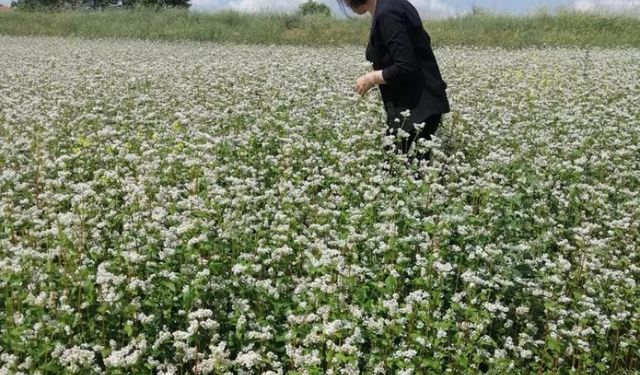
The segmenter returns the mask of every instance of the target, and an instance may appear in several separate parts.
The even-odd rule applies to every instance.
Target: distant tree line
[[[190,8],[190,0],[14,0],[11,4],[14,8],[25,10],[58,9],[86,9],[123,8],[135,8],[139,7],[162,8],[170,7],[177,8]]]
[[[11,4],[14,8],[26,10],[53,9],[97,9],[121,7],[124,8],[135,8],[139,7],[162,8],[168,7],[179,8],[190,8],[190,0],[14,0]],[[331,16],[331,10],[327,5],[309,0],[299,6],[296,13],[298,15],[314,15]]]
[[[298,9],[297,13],[301,15],[316,15],[331,16],[331,12],[330,8],[326,5],[321,3],[318,3],[312,0],[308,0],[308,1],[300,5]]]

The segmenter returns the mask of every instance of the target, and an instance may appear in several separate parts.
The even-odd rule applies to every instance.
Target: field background
[[[430,163],[408,164],[405,158],[386,151],[385,120],[377,91],[359,99],[351,88],[356,77],[372,68],[364,59],[368,21],[285,15],[204,14],[176,11],[99,12],[14,12],[0,14],[0,374],[403,374],[637,374],[640,370],[640,53],[640,28],[636,17],[573,13],[516,18],[479,12],[459,19],[426,20],[453,107],[432,142],[418,145],[432,152]]]
[[[370,68],[360,46],[324,47],[238,45],[201,42],[1,36],[0,69],[0,369],[8,373],[51,374],[257,374],[444,374],[505,374],[637,374],[640,367],[640,256],[640,157],[640,49],[504,48],[441,47],[436,52],[453,106],[433,142],[419,146],[432,149],[432,162],[408,165],[402,157],[383,151],[385,123],[377,91],[359,99],[352,90],[353,79]]]
[[[346,44],[363,45],[367,39],[369,22],[366,17],[349,20],[315,16],[302,16],[294,14],[243,14],[235,12],[200,13],[181,10],[155,10],[142,9],[135,11],[113,10],[93,12],[71,11],[43,12],[14,12],[0,13],[0,34],[13,35],[76,36],[95,38],[135,38],[169,40],[191,40],[264,44],[340,45]],[[519,48],[528,46],[551,47],[640,47],[640,17],[591,13],[565,12],[550,14],[543,11],[524,17],[516,17],[477,11],[466,16],[441,20],[424,20],[425,27],[432,37],[434,46],[465,46]]]

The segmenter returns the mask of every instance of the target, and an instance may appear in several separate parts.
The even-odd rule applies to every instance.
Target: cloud
[[[409,0],[416,8],[421,15],[431,17],[435,17],[450,16],[455,15],[459,13],[455,8],[445,4],[443,1],[437,0]]]
[[[296,9],[300,4],[304,2],[303,0],[272,0],[268,1],[260,0],[233,0],[229,2],[229,8],[239,11],[253,12],[270,11],[288,11]]]
[[[220,9],[231,9],[243,12],[259,12],[264,11],[287,12],[293,11],[298,8],[300,4],[304,3],[307,0],[272,0],[268,1],[262,0],[192,0],[192,6],[196,9],[205,9],[209,10]],[[438,17],[454,15],[458,13],[455,8],[447,5],[441,0],[408,0],[414,5],[421,15],[432,17]],[[326,4],[335,12],[340,12],[338,5],[336,0],[315,0],[315,1]]]
[[[606,10],[615,12],[631,10],[640,10],[640,0],[578,0],[573,2],[573,8],[580,11]]]
[[[228,0],[191,0],[191,8],[198,10],[217,10],[226,7]]]

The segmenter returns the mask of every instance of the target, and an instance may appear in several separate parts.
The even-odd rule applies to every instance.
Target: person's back
[[[450,109],[446,92],[446,84],[442,78],[436,59],[431,47],[431,39],[424,27],[417,11],[413,5],[406,0],[378,0],[372,22],[371,44],[377,45],[375,48],[384,50],[366,54],[373,63],[373,69],[382,69],[395,64],[401,67],[398,74],[394,71],[386,76],[392,75],[385,85],[379,86],[383,102],[389,116],[395,118],[404,110],[411,109],[410,123],[420,123],[433,114],[441,114],[448,113]],[[394,59],[393,54],[399,55],[402,51],[389,51],[386,45],[382,46],[377,41],[383,41],[382,44],[405,43],[410,43],[409,53],[414,55]],[[401,29],[405,27],[408,41],[403,41]],[[411,59],[418,60],[412,64]]]

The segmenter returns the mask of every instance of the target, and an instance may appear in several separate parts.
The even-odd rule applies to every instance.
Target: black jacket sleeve
[[[393,85],[410,81],[419,78],[420,70],[418,61],[409,35],[408,26],[402,15],[396,12],[385,12],[379,15],[379,21],[380,33],[384,46],[392,60],[393,64],[383,69],[382,74],[384,79],[387,84]]]

